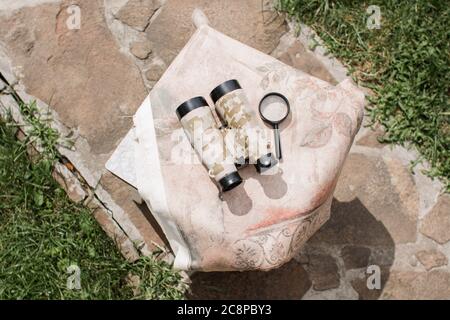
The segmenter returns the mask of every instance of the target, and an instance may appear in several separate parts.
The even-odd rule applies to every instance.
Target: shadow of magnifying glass
[[[274,130],[275,150],[277,159],[282,159],[282,154],[280,138],[279,126],[288,116],[290,112],[290,106],[289,102],[285,96],[277,92],[272,92],[265,95],[261,100],[259,106],[259,112],[260,116],[264,122],[270,125]]]

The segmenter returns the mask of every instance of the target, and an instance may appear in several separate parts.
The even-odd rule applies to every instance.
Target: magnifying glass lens
[[[265,98],[261,103],[260,111],[262,116],[268,121],[276,123],[279,122],[285,118],[289,111],[289,109],[285,101],[281,97],[274,95],[272,95]]]
[[[260,116],[265,122],[269,124],[274,128],[275,146],[277,158],[281,160],[282,156],[280,138],[279,125],[282,121],[286,119],[290,111],[289,103],[286,97],[279,93],[273,92],[265,95],[260,102],[259,107]]]

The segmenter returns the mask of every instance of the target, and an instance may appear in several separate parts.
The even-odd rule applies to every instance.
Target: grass
[[[382,142],[393,143],[416,148],[421,155],[416,163],[426,159],[431,167],[424,172],[431,177],[439,177],[444,185],[445,191],[450,192],[450,110],[449,106],[450,76],[450,7],[446,1],[421,0],[409,1],[381,0],[360,1],[300,0],[279,0],[279,9],[287,13],[295,19],[312,27],[322,39],[328,51],[343,62],[348,68],[353,78],[361,85],[371,89],[373,93],[369,99],[368,112],[372,120],[372,124],[379,123],[386,129]],[[379,6],[381,13],[381,29],[369,29],[366,24],[370,14],[365,11],[371,5]]]
[[[180,284],[180,275],[172,271],[170,266],[151,257],[144,257],[133,263],[127,262],[121,255],[112,240],[105,234],[91,214],[90,209],[70,201],[65,193],[53,179],[51,175],[52,167],[58,156],[55,146],[58,140],[57,132],[46,126],[37,114],[35,103],[21,105],[22,113],[33,128],[31,133],[23,142],[16,139],[17,128],[11,120],[0,120],[0,299],[178,299],[184,297]],[[69,265],[77,265],[80,270],[81,290],[67,289],[68,270]],[[27,145],[39,141],[44,149],[42,153],[31,158],[27,152]],[[133,288],[126,279],[128,275],[140,276],[139,292],[133,292]]]

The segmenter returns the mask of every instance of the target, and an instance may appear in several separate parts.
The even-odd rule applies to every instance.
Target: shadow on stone
[[[299,299],[307,292],[311,285],[311,283],[305,270],[297,261],[293,260],[277,269],[270,271],[226,272],[197,272],[191,278],[192,282],[188,296],[189,299],[238,299],[242,300],[251,299]]]
[[[149,209],[145,202],[139,203],[135,201],[133,201],[142,213],[146,219],[150,224],[159,237],[163,242],[163,243],[166,248],[170,248],[170,245],[165,235],[160,226]]]
[[[192,283],[188,299],[301,299],[312,286],[315,291],[310,297],[320,299],[322,290],[335,289],[342,285],[342,281],[349,281],[351,286],[358,294],[360,299],[377,299],[381,294],[388,278],[394,258],[395,248],[393,239],[382,223],[375,218],[357,198],[349,202],[341,202],[333,198],[331,218],[308,242],[304,249],[305,254],[300,256],[298,261],[294,259],[281,267],[272,271],[226,272],[197,272],[191,277]],[[367,278],[372,275],[367,273],[367,266],[375,265],[380,268],[380,289],[368,289],[367,284]],[[334,257],[328,253],[335,248],[344,261],[344,266],[337,264]],[[344,274],[351,270],[353,276],[346,279],[340,279],[339,274]]]
[[[333,286],[323,283],[325,278],[335,282],[335,277],[331,277],[328,271],[330,268],[321,267],[331,256],[323,253],[332,247],[336,248],[336,255],[340,256],[343,261],[341,275],[350,272],[354,274],[346,279],[340,279],[340,286],[343,281],[349,281],[354,290],[358,293],[360,299],[375,299],[379,298],[389,277],[390,269],[394,261],[395,249],[395,242],[381,221],[377,220],[361,202],[358,198],[348,202],[340,202],[334,198],[332,205],[332,213],[330,219],[308,242],[304,249],[306,257],[305,268],[309,274],[315,289],[328,288]],[[379,289],[369,289],[367,283],[376,284],[375,277],[373,271],[368,272],[368,266],[374,266],[375,269],[379,268],[380,274]],[[309,255],[316,258],[324,256],[324,263],[318,261],[310,262],[318,259],[308,259]]]

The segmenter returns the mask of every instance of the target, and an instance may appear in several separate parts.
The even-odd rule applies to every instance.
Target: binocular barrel
[[[216,121],[206,100],[202,97],[195,97],[184,102],[176,109],[176,113],[191,144],[208,170],[209,176],[215,180],[221,187],[223,191],[228,191],[239,185],[243,181],[238,173],[233,159],[228,158],[230,154],[227,149],[222,131],[218,127]]]
[[[255,165],[256,169],[260,173],[274,166],[277,162],[270,151],[270,141],[267,137],[265,129],[260,127],[256,114],[249,106],[248,98],[237,80],[232,79],[218,85],[210,94],[216,110],[226,129],[220,129],[206,100],[200,96],[189,99],[177,107],[176,113],[192,146],[199,156],[202,162],[208,170],[209,176],[218,183],[223,191],[228,191],[239,185],[243,181],[237,171],[237,167],[250,163]]]
[[[261,127],[256,114],[250,107],[248,99],[244,91],[237,80],[233,79],[224,82],[211,91],[210,96],[221,119],[227,127],[234,130],[234,149],[236,153],[236,159],[238,159],[238,164],[242,164],[242,162],[254,164],[258,172],[262,172],[276,164],[276,160],[272,156],[270,149],[270,141],[267,137],[265,130]]]

